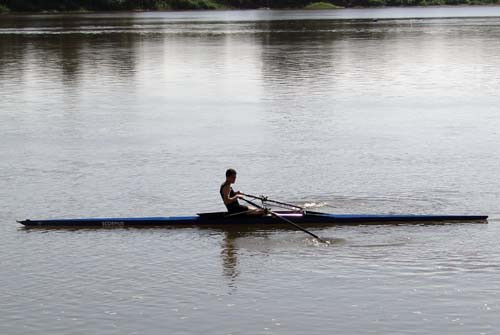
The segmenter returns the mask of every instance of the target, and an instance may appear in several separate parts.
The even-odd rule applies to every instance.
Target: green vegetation
[[[310,3],[310,4],[304,7],[304,9],[313,10],[336,9],[342,8],[342,7],[335,5],[331,3],[323,2],[313,2],[315,3]]]
[[[311,3],[311,0],[0,0],[0,12],[13,11],[84,11],[88,10],[92,11],[103,10],[172,10],[238,8],[242,9],[269,8],[296,8],[319,9],[329,9],[342,7],[371,6],[418,6],[441,5],[453,5],[468,4],[472,5],[487,4],[499,4],[500,0],[324,0],[320,2]]]
[[[219,9],[223,7],[221,4],[211,0],[172,0],[168,2],[164,1],[165,5],[169,7],[169,8],[180,9]]]
[[[69,11],[92,10],[148,10],[191,9],[218,9],[224,7],[220,1],[212,0],[0,0],[0,7],[4,7],[13,11]]]

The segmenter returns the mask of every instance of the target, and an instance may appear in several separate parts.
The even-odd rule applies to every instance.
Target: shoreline
[[[85,9],[75,10],[52,10],[30,11],[0,11],[0,15],[4,16],[13,15],[49,15],[72,14],[94,14],[105,13],[109,14],[114,13],[159,13],[163,12],[167,13],[182,12],[210,12],[233,11],[266,11],[270,10],[289,11],[293,11],[304,10],[313,12],[318,11],[335,11],[349,9],[372,9],[395,8],[448,8],[471,7],[500,7],[500,3],[475,3],[471,4],[463,3],[465,4],[423,5],[394,5],[372,6],[362,6],[342,7],[318,9],[309,9],[305,7],[279,8],[267,8],[263,7],[259,8],[242,8],[226,7],[214,9],[137,9],[125,10],[121,9],[117,10],[89,10]]]

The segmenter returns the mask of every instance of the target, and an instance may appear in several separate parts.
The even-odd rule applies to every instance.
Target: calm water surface
[[[341,10],[337,11],[252,11],[0,16],[0,334],[42,334],[392,334],[411,333],[496,334],[499,328],[500,296],[500,179],[500,7]],[[335,242],[331,247],[320,246],[301,232],[287,230],[133,229],[83,230],[23,230],[14,220],[28,218],[108,216],[163,216],[222,210],[218,190],[227,166],[239,170],[238,188],[330,212],[357,213],[457,213],[490,215],[489,224],[424,225],[331,227],[314,232]]]

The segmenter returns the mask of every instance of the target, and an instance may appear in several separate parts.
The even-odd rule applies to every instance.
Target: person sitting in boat
[[[246,206],[239,203],[238,199],[242,198],[243,194],[239,191],[234,191],[231,185],[235,183],[237,175],[237,172],[233,169],[228,169],[226,172],[226,179],[224,183],[220,186],[220,194],[227,209],[229,213],[233,214],[237,213],[255,215],[260,215],[264,214],[264,210]]]

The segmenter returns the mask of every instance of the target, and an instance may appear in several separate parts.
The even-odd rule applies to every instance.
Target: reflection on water
[[[230,231],[224,233],[224,237],[223,241],[221,254],[223,263],[224,275],[225,276],[232,281],[235,280],[239,273],[239,270],[237,269],[238,261],[238,249],[236,245],[236,239],[242,235],[237,232],[228,232]]]
[[[498,6],[460,8],[404,8],[327,11],[251,11],[2,16],[0,20],[0,186],[1,298],[0,333],[13,335],[34,332],[61,334],[76,332],[108,334],[192,333],[321,334],[330,329],[342,334],[399,333],[489,333],[498,328],[499,292],[491,283],[498,274],[500,255],[498,251],[499,146],[499,10]],[[314,227],[313,232],[334,243],[324,247],[302,232],[291,230],[189,229],[19,230],[14,220],[30,217],[147,216],[178,215],[223,210],[217,188],[227,167],[239,170],[238,189],[300,204],[321,204],[321,211],[343,213],[411,213],[488,214],[491,218],[488,225]]]
[[[240,274],[239,253],[242,248],[259,253],[259,257],[268,257],[272,254],[273,250],[284,248],[292,250],[297,248],[297,246],[314,248],[339,247],[347,245],[348,241],[344,238],[320,236],[326,243],[322,243],[293,228],[274,230],[267,229],[263,227],[256,229],[249,228],[243,229],[235,227],[231,228],[228,227],[220,231],[223,236],[221,244],[221,257],[224,276],[228,278],[231,287],[237,287],[237,278]],[[298,235],[294,238],[280,239],[276,240],[272,237],[278,232],[286,233],[292,231]],[[389,243],[382,245],[363,245],[363,247],[370,247],[397,246],[404,245],[404,243]],[[362,247],[359,245],[348,245],[354,247]]]

